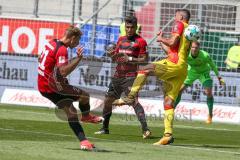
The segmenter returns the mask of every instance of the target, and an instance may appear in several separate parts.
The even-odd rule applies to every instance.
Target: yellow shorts
[[[179,65],[172,62],[166,59],[164,59],[162,60],[151,63],[155,65],[155,69],[154,72],[155,76],[164,82],[163,85],[164,95],[169,97],[175,101],[178,95],[180,89],[183,83],[186,78],[187,74],[187,64],[185,65]]]

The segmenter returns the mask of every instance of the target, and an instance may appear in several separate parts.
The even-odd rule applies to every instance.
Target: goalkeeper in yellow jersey
[[[185,80],[183,85],[175,102],[175,108],[179,102],[180,102],[181,98],[182,91],[188,86],[192,85],[195,80],[199,79],[204,88],[205,93],[207,97],[207,104],[209,111],[208,120],[205,122],[209,124],[212,123],[213,111],[213,107],[214,99],[212,93],[212,89],[213,81],[211,77],[210,76],[210,72],[212,69],[218,78],[220,85],[225,85],[224,81],[219,74],[218,70],[216,66],[213,62],[209,55],[206,51],[200,50],[200,43],[196,41],[197,42],[192,42],[191,49],[190,53],[188,57],[188,74],[186,80]]]
[[[187,26],[190,18],[190,14],[189,10],[183,9],[178,9],[175,14],[175,21],[172,27],[171,38],[164,38],[161,31],[158,35],[157,41],[161,44],[164,50],[169,56],[165,59],[158,61],[152,63],[140,68],[137,76],[134,82],[130,92],[127,97],[120,99],[114,101],[113,105],[122,105],[126,104],[130,105],[134,104],[135,99],[137,96],[137,94],[144,84],[146,80],[148,75],[153,73],[155,76],[164,82],[163,89],[164,87],[164,111],[165,109],[164,118],[164,125],[165,129],[163,137],[157,142],[153,145],[164,145],[168,144],[173,143],[174,139],[172,134],[173,134],[174,105],[174,102],[178,95],[180,89],[187,75],[187,58],[190,47],[190,41],[187,40],[184,35],[184,30]]]

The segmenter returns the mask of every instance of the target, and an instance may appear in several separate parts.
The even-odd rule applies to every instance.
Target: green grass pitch
[[[0,159],[3,160],[107,160],[105,159],[114,160],[176,160],[190,160],[231,160],[240,160],[240,125],[215,123],[208,125],[202,122],[184,121],[175,121],[174,126],[174,134],[175,140],[174,144],[166,146],[153,146],[152,143],[158,141],[163,131],[163,122],[160,120],[148,120],[149,127],[153,133],[153,137],[143,141],[139,123],[134,116],[131,120],[125,115],[113,115],[111,120],[110,135],[94,135],[93,133],[101,127],[101,124],[96,125],[92,124],[83,124],[87,136],[97,147],[96,151],[92,152],[81,151],[79,148],[79,143],[68,126],[66,122],[59,120],[55,115],[54,109],[31,107],[16,106],[0,104]]]

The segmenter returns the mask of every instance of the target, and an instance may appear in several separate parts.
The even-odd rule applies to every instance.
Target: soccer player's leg
[[[127,97],[126,97],[119,99],[115,100],[113,103],[113,105],[121,106],[122,105],[133,105],[135,102],[136,96],[137,98],[138,93],[141,89],[145,83],[148,75],[153,72],[154,72],[155,68],[155,64],[152,63],[140,68],[138,72],[137,76],[134,81],[131,89]]]
[[[173,103],[174,103],[173,99],[168,96],[165,96],[164,99],[164,129],[165,127],[164,133],[161,139],[157,142],[152,145],[165,145],[170,144],[174,142],[173,133],[173,126],[174,112]]]
[[[90,113],[90,94],[85,91],[75,86],[74,86],[67,84],[63,86],[63,90],[60,93],[74,100],[79,102],[79,104],[78,106],[82,114],[81,119],[82,122],[91,123],[101,123],[103,120],[103,118]]]
[[[183,84],[176,99],[174,103],[174,109],[175,109],[181,100],[182,93],[187,87],[187,85]]]
[[[58,106],[61,106],[65,113],[66,113],[68,121],[70,127],[73,131],[77,138],[79,139],[80,143],[80,149],[84,150],[91,151],[95,148],[94,144],[91,143],[86,137],[82,127],[80,123],[79,122],[78,118],[77,111],[74,107],[72,103],[73,101],[71,99],[67,99],[58,102]]]
[[[91,113],[90,112],[90,97],[89,93],[86,92],[82,90],[81,92],[82,94],[80,95],[78,101],[79,99],[79,109],[80,109],[82,114],[81,121],[87,123],[100,123],[104,120],[103,117],[98,116]]]
[[[139,121],[140,122],[142,127],[143,139],[146,139],[150,137],[151,136],[151,132],[148,127],[146,119],[145,114],[143,107],[138,101],[138,97],[136,97],[135,102],[132,106],[133,106],[135,113]],[[135,79],[135,77],[127,77],[129,78],[125,78],[125,80],[123,82],[123,89],[125,94],[128,95],[130,91],[132,85]]]
[[[193,72],[188,71],[188,74],[186,79],[185,80],[183,85],[182,85],[178,95],[174,103],[174,107],[175,109],[181,100],[182,93],[187,87],[192,85],[195,80],[199,78],[199,74],[191,73]]]
[[[174,110],[174,100],[176,96],[177,98],[177,94],[174,94],[174,92],[176,88],[174,85],[176,85],[176,81],[175,83],[174,78],[170,78],[172,79],[168,79],[167,83],[169,83],[173,86],[167,90],[166,89],[164,100],[164,129],[165,127],[164,133],[161,139],[157,142],[152,145],[165,145],[173,143],[174,140],[173,135],[173,128]]]
[[[150,138],[151,134],[151,132],[149,128],[148,127],[146,119],[144,110],[141,104],[137,101],[135,101],[135,104],[133,106],[135,113],[141,125],[142,131],[142,135],[143,139],[145,139]]]
[[[118,79],[113,78],[108,87],[108,89],[105,95],[103,110],[103,112],[102,114],[104,119],[103,122],[102,128],[100,128],[100,130],[95,132],[94,134],[109,134],[109,126],[110,118],[112,114],[112,107],[114,100],[119,99],[123,91],[121,84],[122,80],[123,79],[118,78]]]
[[[41,93],[42,95],[52,101],[58,107],[57,110],[63,110],[65,114],[63,116],[62,114],[64,113],[60,112],[56,112],[56,116],[60,118],[62,120],[67,120],[70,127],[80,142],[80,149],[88,150],[89,151],[93,150],[93,148],[95,148],[93,144],[88,141],[86,137],[83,129],[80,123],[79,122],[77,111],[73,106],[73,104],[72,104],[74,100],[69,98],[68,97],[61,94],[55,93]]]
[[[200,78],[200,82],[201,82],[204,88],[204,91],[207,97],[207,104],[209,112],[206,122],[207,124],[211,124],[212,123],[213,111],[214,98],[212,94],[212,91],[213,81],[210,76],[210,73],[208,72],[204,73],[203,73]]]
[[[174,110],[174,102],[176,99],[178,95],[180,89],[187,75],[187,74],[184,69],[180,70],[177,69],[173,67],[169,66],[168,69],[168,73],[160,78],[166,81],[169,87],[164,87],[166,91],[165,90],[164,105],[164,111],[165,109],[164,116],[164,126],[165,128],[163,137],[157,142],[152,145],[165,145],[170,144],[174,142],[173,134],[173,130]],[[165,77],[169,77],[170,76],[173,78],[168,78],[164,79]],[[176,76],[174,77],[173,75],[175,74]]]
[[[97,131],[93,133],[95,134],[107,134],[111,133],[109,131],[109,124],[112,113],[112,105],[113,101],[117,98],[110,96],[106,95],[104,100],[103,113],[102,112],[103,118],[104,118],[102,127]]]

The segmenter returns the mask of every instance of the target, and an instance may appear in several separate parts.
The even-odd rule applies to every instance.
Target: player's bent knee
[[[73,105],[72,106],[64,109],[64,110],[66,114],[68,119],[74,119],[78,118],[77,110],[75,109]]]
[[[68,98],[58,101],[56,105],[57,105],[59,109],[62,109],[66,107],[70,107],[72,104],[74,100],[69,98]]]
[[[174,105],[174,101],[171,97],[167,96],[164,98],[164,107],[165,105],[169,106],[173,106]]]
[[[63,120],[68,120],[70,118],[78,118],[77,114],[77,110],[74,107],[72,103],[73,103],[73,100],[71,99],[64,99],[60,101],[56,104],[58,107],[55,111],[56,116],[60,119]]]

